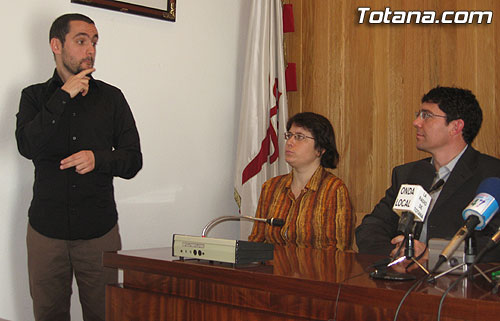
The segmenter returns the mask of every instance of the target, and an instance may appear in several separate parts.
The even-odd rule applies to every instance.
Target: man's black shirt
[[[142,157],[138,133],[132,113],[126,100],[121,91],[117,88],[98,80],[90,79],[87,96],[78,95],[71,99],[69,94],[61,89],[63,83],[55,70],[53,77],[46,82],[27,87],[22,92],[19,110],[17,117],[16,137],[19,151],[23,156],[33,161],[35,168],[35,177],[33,189],[33,197],[29,211],[29,222],[34,229],[45,236],[66,240],[89,239],[102,236],[117,223],[117,212],[114,198],[113,177],[117,176],[127,179],[134,177],[142,167]],[[61,160],[81,150],[92,150],[95,158],[95,169],[89,173],[81,175],[76,172],[74,167],[63,170],[59,168]]]

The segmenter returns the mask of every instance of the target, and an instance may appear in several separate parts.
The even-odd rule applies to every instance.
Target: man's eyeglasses
[[[416,118],[420,117],[421,119],[426,120],[434,117],[447,118],[447,116],[433,114],[432,112],[425,110],[420,110],[414,113]]]
[[[301,141],[305,139],[306,138],[313,139],[314,141],[314,137],[310,137],[302,134],[300,133],[295,134],[291,132],[285,132],[284,135],[285,140],[289,140],[290,138],[294,137],[296,141]]]

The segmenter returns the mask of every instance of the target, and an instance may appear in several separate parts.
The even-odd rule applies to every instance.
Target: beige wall
[[[474,144],[481,151],[499,157],[500,113],[497,106],[500,101],[500,19],[494,14],[492,24],[459,25],[387,24],[379,25],[358,23],[359,16],[358,7],[369,7],[373,10],[383,10],[386,6],[394,10],[435,10],[439,13],[448,10],[492,10],[495,14],[500,12],[500,1],[490,0],[463,1],[425,0],[386,1],[290,0],[294,8],[295,32],[285,35],[287,61],[297,63],[298,91],[288,93],[290,115],[303,111],[313,111],[323,114],[331,120],[336,131],[341,161],[336,173],[345,181],[350,191],[358,223],[363,214],[368,213],[383,195],[390,182],[391,170],[395,165],[421,158],[427,155],[415,150],[415,131],[411,124],[423,94],[436,85],[461,87],[471,89],[476,95],[483,109],[484,119],[482,128]]]
[[[121,88],[134,114],[140,136],[144,162],[143,168],[133,180],[114,179],[115,193],[118,207],[120,229],[124,249],[153,248],[171,246],[173,233],[199,235],[206,223],[219,216],[239,213],[233,198],[233,182],[246,45],[251,1],[244,0],[177,1],[177,19],[175,23],[72,3],[68,0],[17,0],[4,2],[0,14],[0,29],[4,31],[2,49],[2,84],[0,88],[0,178],[0,211],[1,215],[0,234],[0,319],[32,321],[33,315],[29,290],[26,257],[26,241],[27,212],[32,197],[33,163],[19,155],[14,137],[15,123],[22,88],[33,83],[45,81],[52,75],[54,65],[48,39],[48,31],[54,18],[66,12],[78,12],[90,16],[95,22],[99,32],[95,77]],[[229,222],[213,228],[212,235],[231,239],[239,237],[239,222]],[[73,287],[72,321],[83,321],[77,287]]]

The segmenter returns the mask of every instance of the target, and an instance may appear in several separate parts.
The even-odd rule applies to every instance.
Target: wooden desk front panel
[[[388,282],[371,280],[363,270],[363,266],[368,266],[373,259],[350,253],[335,253],[303,251],[294,251],[295,255],[286,254],[278,248],[272,266],[259,266],[254,269],[238,269],[199,262],[180,262],[170,257],[164,260],[158,250],[142,257],[134,251],[122,251],[123,253],[106,253],[104,261],[106,266],[121,268],[125,271],[123,286],[107,286],[107,321],[148,320],[218,320],[332,320],[337,312],[336,320],[392,320],[399,302],[411,284],[407,282]],[[487,286],[475,282],[465,291],[452,291],[445,301],[442,321],[495,319],[500,313],[500,299],[490,294]],[[434,285],[425,285],[407,298],[397,320],[435,320],[441,293],[455,277],[444,277]],[[342,283],[339,302],[336,313],[336,301],[340,283]]]
[[[228,320],[255,321],[334,320],[335,312],[335,301],[326,300],[295,295],[287,295],[230,287],[218,284],[189,280],[177,280],[173,278],[154,275],[145,275],[148,282],[157,280],[163,286],[152,286],[150,290],[137,288],[131,286],[109,285],[107,289],[107,321],[113,321],[152,320],[157,321],[169,320],[224,321]],[[376,295],[370,300],[361,300],[359,296],[354,295],[351,300],[342,294],[343,298],[338,306],[336,320],[371,320],[378,321],[392,320],[399,298],[387,298],[387,305],[380,304],[385,298]],[[430,314],[421,313],[418,309],[403,309],[398,320],[435,320],[436,303],[425,307],[425,301],[419,303],[407,302],[407,304],[419,304],[412,307],[422,307],[422,311],[431,310]],[[456,318],[444,317],[442,321],[461,320],[477,320],[471,313],[463,313],[464,318]],[[167,286],[170,281],[174,287]],[[183,283],[186,287],[184,292]]]
[[[143,299],[143,305],[148,305],[159,313],[158,303],[156,297],[160,295],[162,304],[171,307],[173,300],[188,310],[183,310],[178,307],[174,309],[176,314],[181,312],[187,316],[203,311],[208,316],[217,314],[219,318],[213,319],[204,317],[184,320],[267,320],[272,317],[272,320],[328,320],[333,318],[335,305],[334,301],[307,296],[284,294],[279,291],[275,292],[235,286],[229,286],[224,284],[208,281],[187,279],[133,271],[124,271],[124,287],[114,286],[110,295],[116,303],[118,292],[125,291],[120,295],[132,295],[137,291],[137,300],[149,292],[156,298],[152,301]],[[232,319],[234,312],[248,314],[246,318]],[[193,311],[188,307],[203,303],[204,309]],[[116,305],[127,306],[125,302]],[[121,318],[110,320],[129,320]],[[266,319],[262,319],[262,315],[266,315]],[[228,319],[222,318],[224,314]]]
[[[223,321],[228,320],[241,320],[256,321],[260,320],[279,321],[296,321],[315,320],[311,318],[304,318],[286,314],[260,310],[253,308],[247,308],[236,305],[223,304],[177,296],[173,296],[159,293],[127,288],[115,285],[109,285],[107,288],[107,305],[106,318],[108,321],[115,320],[125,321],[140,320],[151,320],[158,321],[169,320],[181,321],[194,320],[198,321],[213,320]]]

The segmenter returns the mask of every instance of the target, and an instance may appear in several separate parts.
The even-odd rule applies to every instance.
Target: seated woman
[[[261,218],[282,218],[285,222],[284,227],[275,227],[256,222],[248,239],[255,242],[265,242],[283,245],[292,244],[301,247],[326,248],[332,247],[344,250],[350,249],[352,240],[352,223],[351,206],[347,189],[343,181],[324,168],[336,168],[339,159],[339,155],[336,147],[334,131],[330,121],[323,116],[310,112],[295,114],[287,123],[285,155],[286,162],[292,167],[291,173],[275,177],[265,182],[262,187],[256,217]]]

